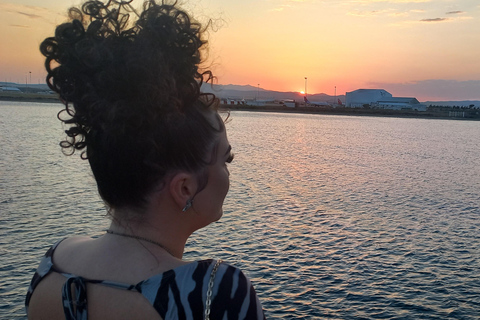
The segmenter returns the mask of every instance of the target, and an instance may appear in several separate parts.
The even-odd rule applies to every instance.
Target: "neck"
[[[149,243],[163,249],[166,252],[175,258],[182,259],[187,238],[181,237],[180,234],[175,232],[175,228],[158,228],[151,224],[141,223],[118,223],[112,222],[107,232],[116,236],[121,236],[146,243]]]

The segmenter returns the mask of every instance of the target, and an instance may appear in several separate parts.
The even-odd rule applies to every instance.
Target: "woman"
[[[86,2],[81,9],[73,8],[69,11],[70,22],[58,26],[54,37],[45,39],[40,50],[46,56],[47,82],[59,95],[66,108],[58,116],[68,126],[66,140],[60,144],[68,155],[78,151],[88,160],[97,183],[99,193],[107,206],[112,221],[107,233],[98,238],[72,237],[59,241],[45,255],[33,279],[27,295],[26,303],[29,319],[144,319],[263,319],[264,315],[252,285],[240,270],[216,260],[188,262],[182,260],[185,243],[194,231],[220,219],[223,202],[230,186],[227,165],[233,158],[223,122],[216,110],[217,101],[213,96],[199,93],[203,79],[212,80],[210,71],[200,72],[201,51],[207,42],[202,39],[203,29],[175,4],[156,4],[153,0],[145,3],[141,13],[137,14],[128,1],[111,0],[104,4],[98,1]],[[133,23],[130,18],[136,15],[138,19]]]

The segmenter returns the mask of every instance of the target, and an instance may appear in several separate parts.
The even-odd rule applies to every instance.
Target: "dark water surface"
[[[226,200],[222,220],[194,234],[186,249],[185,259],[220,258],[243,269],[252,279],[269,319],[480,319],[480,167],[480,122],[464,121],[233,112],[226,128],[236,156],[231,166],[231,188]],[[109,225],[104,208],[96,193],[95,185],[86,163],[77,157],[64,157],[57,144],[63,136],[62,126],[55,116],[60,105],[0,102],[0,319],[25,319],[23,301],[28,284],[41,256],[52,243],[65,236],[75,234],[100,235]]]

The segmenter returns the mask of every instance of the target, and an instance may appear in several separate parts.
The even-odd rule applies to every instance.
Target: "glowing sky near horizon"
[[[201,20],[207,17],[213,18],[218,30],[210,33],[209,62],[220,84],[249,85],[275,91],[303,91],[307,77],[307,92],[332,94],[341,94],[361,88],[382,88],[397,96],[413,96],[421,100],[480,100],[480,2],[475,0],[212,0],[183,1],[183,6]],[[80,1],[50,0],[0,0],[0,42],[0,81],[11,81],[24,83],[31,72],[33,84],[44,80],[43,61],[37,47],[44,38],[53,34],[54,26],[64,21],[66,9]]]

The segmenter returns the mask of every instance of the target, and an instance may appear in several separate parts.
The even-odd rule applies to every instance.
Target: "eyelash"
[[[234,154],[232,152],[226,160],[226,163],[231,163],[232,162],[234,158]]]

